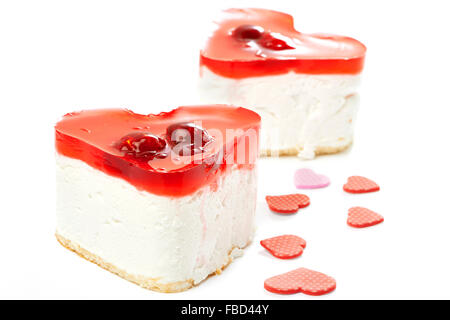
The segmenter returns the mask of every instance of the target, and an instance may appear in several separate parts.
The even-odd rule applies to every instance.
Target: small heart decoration
[[[298,211],[298,209],[307,207],[310,203],[310,200],[308,196],[301,194],[288,194],[290,195],[272,196],[266,196],[266,201],[270,209],[275,212],[287,214],[294,213]]]
[[[344,191],[351,193],[366,193],[378,191],[380,190],[380,188],[377,183],[367,178],[360,176],[352,176],[350,177],[349,177],[347,182],[343,187]]]
[[[292,294],[300,292],[305,294],[318,296],[329,293],[336,289],[336,283],[335,279],[322,273],[304,268],[299,268],[294,270],[265,280],[264,287],[268,291],[279,294]]]
[[[363,228],[372,226],[380,223],[384,221],[384,217],[377,213],[373,211],[363,207],[353,207],[349,209],[348,214],[347,224],[352,227],[357,228]]]
[[[294,175],[294,183],[297,189],[311,189],[322,188],[326,187],[330,184],[330,180],[327,176],[320,174],[315,173],[313,170],[305,168],[296,171]]]
[[[275,257],[281,259],[291,259],[300,256],[303,252],[306,245],[306,241],[302,238],[295,235],[283,235],[279,236],[270,238],[260,241],[261,246],[262,246],[267,250]]]

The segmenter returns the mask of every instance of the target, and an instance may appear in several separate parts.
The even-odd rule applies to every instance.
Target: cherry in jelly
[[[251,25],[241,25],[235,29],[232,33],[233,37],[240,41],[254,41],[260,46],[266,49],[278,51],[281,50],[296,49],[290,46],[284,41],[280,39],[273,36],[273,34],[264,31],[262,27]]]
[[[127,156],[131,156],[145,160],[151,160],[155,158],[163,158],[167,157],[166,148],[167,144],[165,140],[155,135],[149,133],[141,132],[134,132],[122,137],[116,147],[121,151],[123,151]]]
[[[264,30],[262,27],[250,25],[242,25],[233,30],[232,34],[236,39],[246,41],[253,40],[257,40],[261,38],[263,36]]]
[[[207,131],[202,128],[191,122],[180,122],[182,123],[171,124],[167,129],[166,133],[166,137],[170,145],[175,153],[179,155],[192,155],[203,152],[204,148],[213,141],[213,138],[209,135]]]
[[[270,34],[265,34],[258,42],[261,46],[268,49],[277,51],[279,50],[283,50],[296,49],[293,47],[289,46],[286,42],[282,40],[277,38]]]

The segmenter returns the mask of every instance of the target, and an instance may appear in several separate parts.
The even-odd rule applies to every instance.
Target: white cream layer
[[[251,241],[254,230],[254,219],[256,203],[256,170],[234,170],[221,178],[217,191],[212,191],[209,187],[205,187],[191,195],[178,198],[153,195],[145,191],[140,191],[123,179],[113,177],[91,167],[79,160],[57,155],[57,231],[60,235],[132,275],[150,278],[159,278],[158,282],[162,284],[191,280],[196,284],[218,269],[227,264],[230,251],[235,248],[234,256]]]
[[[262,123],[260,144],[263,154],[268,150],[274,153],[298,149],[300,157],[313,158],[316,150],[341,149],[351,144],[353,137],[353,127],[358,107],[359,101],[357,90],[360,80],[360,75],[313,75],[290,73],[281,75],[257,77],[238,79],[225,78],[214,73],[206,67],[201,67],[201,74],[199,86],[202,100],[206,103],[225,103],[245,107],[257,112],[262,118]]]

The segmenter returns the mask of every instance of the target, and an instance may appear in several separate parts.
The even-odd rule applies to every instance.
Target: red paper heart
[[[344,191],[351,193],[366,193],[378,191],[380,190],[380,187],[373,181],[367,178],[360,176],[351,176],[350,178],[349,176],[347,183],[343,186]]]
[[[372,226],[380,223],[384,221],[384,217],[379,214],[366,208],[360,207],[353,207],[349,209],[347,223],[350,227],[361,228]]]
[[[281,259],[289,259],[297,257],[303,254],[303,250],[306,246],[306,241],[298,236],[292,235],[283,235],[260,241],[260,244],[266,249],[274,256]]]
[[[301,194],[288,194],[290,195],[272,196],[266,196],[266,200],[270,209],[273,211],[280,213],[293,213],[297,212],[299,208],[303,208],[309,206],[310,200],[308,196]]]
[[[301,292],[310,295],[322,295],[333,291],[336,287],[336,283],[335,279],[322,273],[304,268],[300,268],[268,279],[264,282],[265,289],[271,292],[281,294],[291,294]]]

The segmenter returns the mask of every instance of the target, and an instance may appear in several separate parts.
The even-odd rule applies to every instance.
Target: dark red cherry
[[[261,27],[252,25],[242,25],[233,30],[232,34],[236,39],[241,40],[248,41],[253,40],[257,40],[261,38],[265,30]]]
[[[180,155],[192,155],[197,153],[201,153],[207,145],[213,141],[213,138],[209,135],[207,131],[202,128],[191,122],[183,122],[174,124],[168,127],[166,133],[166,137],[168,141],[174,152]]]
[[[257,42],[263,47],[271,50],[275,50],[277,51],[281,50],[294,49],[294,47],[289,46],[286,42],[280,39],[276,38],[270,34],[266,34]]]
[[[141,132],[135,132],[127,135],[121,138],[116,147],[127,155],[146,160],[150,160],[156,158],[164,158],[168,155],[165,149],[167,144],[165,140],[155,135],[149,133]]]

